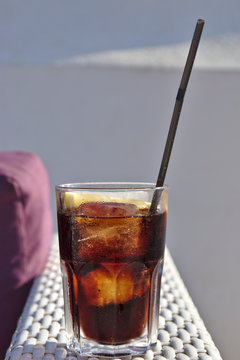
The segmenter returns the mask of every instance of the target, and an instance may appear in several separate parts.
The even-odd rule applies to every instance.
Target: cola
[[[58,206],[58,223],[61,266],[64,280],[65,306],[75,339],[80,340],[81,336],[102,344],[120,345],[147,334],[154,321],[153,307],[159,307],[158,303],[160,284],[164,253],[167,212],[158,210],[155,214],[150,215],[148,206],[142,207],[130,202],[126,203],[120,202],[89,201],[74,207]]]

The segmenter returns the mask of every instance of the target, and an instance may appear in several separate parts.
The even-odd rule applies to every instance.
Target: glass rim
[[[167,190],[169,186],[165,185],[161,186],[163,187],[156,187],[156,184],[147,182],[83,182],[79,183],[70,183],[60,184],[55,186],[55,189],[61,191],[79,191],[77,190],[86,191],[135,191],[144,190],[146,191],[159,189],[160,190]]]

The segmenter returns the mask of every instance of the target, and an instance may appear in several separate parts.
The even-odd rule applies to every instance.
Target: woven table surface
[[[59,253],[58,249],[57,236],[54,236],[54,238],[49,256],[48,262],[42,274],[36,278],[21,316],[5,358],[7,360],[28,360],[33,359],[52,360],[57,359],[76,360],[77,356],[69,352],[66,347],[66,336],[63,311],[63,306],[62,283],[59,262]],[[161,292],[161,308],[159,316],[159,332],[157,344],[154,349],[147,352],[144,357],[145,360],[163,360],[167,359],[186,360],[221,360],[221,357],[202,321],[187,291],[170,255],[168,250],[166,250]],[[136,360],[142,360],[142,357],[135,357]]]

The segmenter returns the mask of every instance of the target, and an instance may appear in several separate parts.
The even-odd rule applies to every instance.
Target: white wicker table
[[[48,262],[42,274],[36,278],[21,317],[18,322],[17,329],[13,335],[11,344],[6,355],[6,360],[52,360],[57,359],[75,360],[78,358],[67,351],[66,344],[66,334],[64,326],[62,286],[59,263],[59,259],[57,238],[55,235]],[[145,356],[145,360],[163,360],[167,359],[186,360],[221,360],[221,357],[202,321],[180,277],[167,249],[166,254],[162,283],[160,320],[158,341],[154,351],[149,350]],[[136,360],[142,360],[139,356]]]

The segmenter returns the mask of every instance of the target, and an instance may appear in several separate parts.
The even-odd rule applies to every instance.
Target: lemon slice
[[[135,204],[138,208],[142,210],[149,209],[150,203],[145,201],[141,200],[122,198],[118,198],[110,196],[99,194],[94,194],[74,192],[66,192],[65,194],[64,192],[63,202],[63,206],[65,209],[69,209],[78,208],[82,203],[93,202],[110,202]]]

